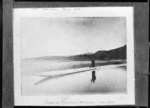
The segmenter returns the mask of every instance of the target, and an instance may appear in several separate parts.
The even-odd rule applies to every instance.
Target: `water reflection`
[[[95,83],[96,78],[95,71],[92,71],[92,77],[91,82]]]

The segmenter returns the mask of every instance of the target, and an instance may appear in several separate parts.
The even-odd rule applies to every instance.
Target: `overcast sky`
[[[63,56],[80,54],[90,52],[95,52],[101,50],[108,50],[120,47],[126,44],[126,18],[124,17],[98,17],[94,18],[94,17],[89,18],[79,17],[74,18],[68,17],[63,17],[65,18],[60,17],[54,18],[22,18],[21,23],[21,42],[22,58],[38,57],[43,56]]]

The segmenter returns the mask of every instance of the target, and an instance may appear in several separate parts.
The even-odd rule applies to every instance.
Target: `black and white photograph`
[[[106,8],[99,11],[86,11],[86,15],[82,14],[86,9],[81,10],[80,14],[80,8],[76,9],[62,9],[58,11],[53,9],[48,10],[53,13],[42,13],[42,11],[48,11],[41,9],[41,15],[39,10],[34,10],[30,9],[24,13],[18,9],[19,11],[14,20],[14,48],[17,50],[14,54],[14,59],[17,58],[14,62],[16,67],[15,78],[16,87],[15,89],[16,93],[19,89],[19,96],[28,97],[44,96],[48,97],[55,96],[53,97],[65,96],[69,96],[69,97],[78,95],[82,97],[87,95],[88,96],[101,96],[105,98],[105,96],[113,95],[122,96],[134,95],[134,86],[131,81],[133,81],[134,71],[130,72],[133,68],[133,52],[132,45],[133,41],[132,26],[132,21],[129,25],[130,19],[130,13],[126,12],[124,16],[122,11],[122,13],[118,15],[115,11],[111,12],[111,7],[108,11]],[[107,104],[116,104],[111,101]],[[76,100],[79,102],[76,104],[82,104],[81,101]],[[47,98],[46,103],[51,103]],[[67,105],[67,103],[63,103],[63,105]],[[105,104],[105,103],[101,102],[100,104]],[[63,10],[64,14],[61,14]],[[18,97],[16,100],[20,100]],[[130,82],[132,85],[129,84],[129,80]],[[125,9],[123,7],[123,12]],[[17,14],[17,9],[15,11]],[[56,13],[54,16],[54,11]],[[131,98],[131,102],[133,102]]]
[[[65,17],[67,18],[25,18],[21,20],[21,75],[22,79],[21,83],[22,89],[22,95],[48,95],[54,93],[62,93],[70,94],[78,93],[76,94],[103,93],[126,93],[127,88],[127,84],[126,57],[126,17],[96,17],[86,18],[82,17],[78,18],[71,18]]]

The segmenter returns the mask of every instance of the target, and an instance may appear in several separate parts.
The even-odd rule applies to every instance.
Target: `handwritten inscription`
[[[114,104],[114,101],[109,100],[111,101],[96,101],[98,102],[92,101],[70,101],[66,99],[68,98],[65,98],[60,101],[55,101],[57,102],[53,101],[54,102],[46,100],[45,99],[45,104],[52,105],[87,105],[85,104],[92,105],[98,104],[101,105],[105,105]]]
[[[53,11],[62,11],[60,10],[65,11],[80,11],[80,8],[43,8],[41,9],[46,10],[50,11],[48,10]]]

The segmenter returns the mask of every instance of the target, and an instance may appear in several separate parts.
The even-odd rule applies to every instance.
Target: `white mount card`
[[[133,7],[79,7],[71,8],[17,8],[13,10],[13,22],[14,62],[14,89],[15,105],[32,106],[61,106],[106,105],[135,105],[135,85],[134,52],[133,11]]]

